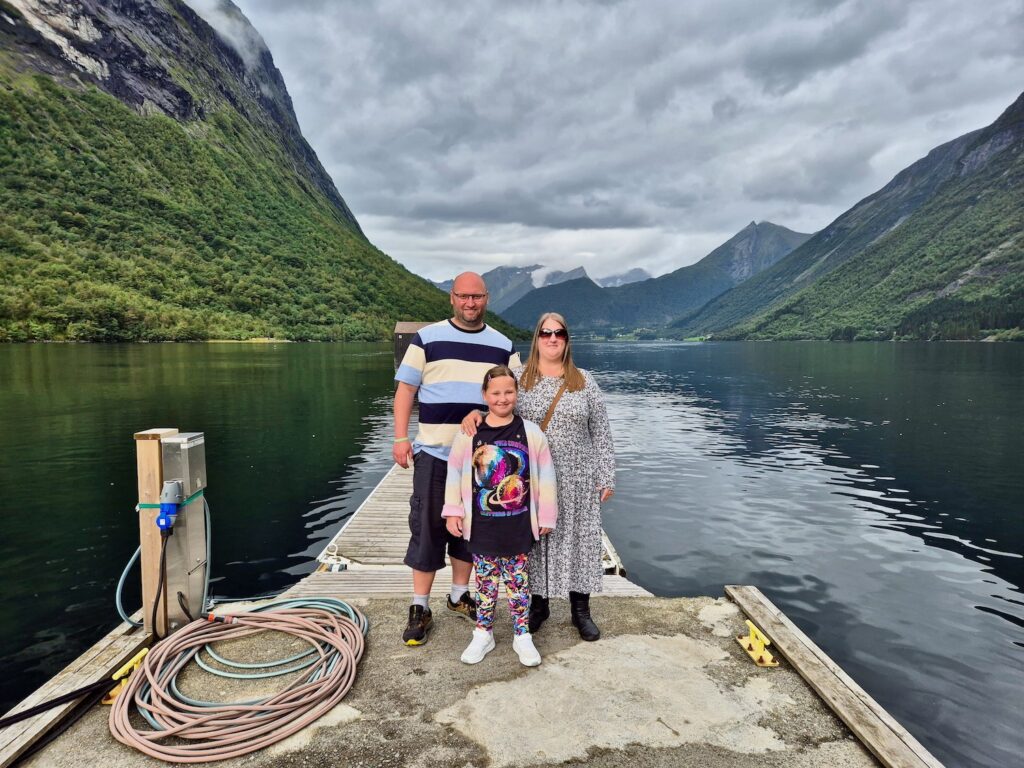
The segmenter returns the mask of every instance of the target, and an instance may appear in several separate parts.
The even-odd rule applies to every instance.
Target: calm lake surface
[[[1024,746],[1019,722],[1024,690],[1024,482],[1020,468],[1024,437],[1024,345],[767,343],[695,344],[577,344],[578,361],[595,372],[607,396],[619,463],[618,492],[603,521],[633,580],[660,595],[722,595],[724,583],[755,584],[947,765],[1015,765]],[[40,685],[117,621],[112,597],[119,574],[137,545],[133,432],[160,425],[205,432],[213,525],[213,593],[241,597],[278,589],[310,571],[313,558],[390,465],[391,351],[386,345],[0,345],[0,585],[1,712]],[[130,610],[140,602],[134,574],[125,598]]]

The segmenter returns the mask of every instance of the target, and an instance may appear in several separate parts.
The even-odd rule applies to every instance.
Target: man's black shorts
[[[404,563],[415,570],[430,572],[439,570],[445,566],[445,553],[446,547],[450,557],[472,563],[472,555],[465,540],[451,535],[446,528],[446,521],[441,515],[444,503],[447,462],[420,450],[414,457],[413,491],[410,500],[409,524],[411,535]]]

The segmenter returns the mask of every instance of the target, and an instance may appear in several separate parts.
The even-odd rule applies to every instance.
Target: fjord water
[[[639,343],[576,345],[578,361],[595,372],[606,393],[619,463],[618,489],[603,522],[634,580],[659,595],[721,595],[724,583],[755,584],[947,765],[1013,765],[1024,745],[1017,727],[1024,688],[1024,520],[1024,484],[1019,467],[1024,440],[1024,346],[987,344]],[[112,590],[137,542],[133,431],[160,425],[205,432],[213,523],[213,593],[237,597],[263,593],[293,582],[389,467],[392,358],[389,345],[94,345],[0,346],[0,485],[3,513],[0,517],[0,667],[3,711],[53,674],[116,622]],[[135,607],[139,592],[133,575],[125,602]]]

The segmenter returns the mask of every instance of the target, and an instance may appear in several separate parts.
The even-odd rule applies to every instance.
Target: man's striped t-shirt
[[[446,461],[451,444],[465,415],[484,403],[481,388],[485,372],[497,365],[519,366],[520,361],[511,341],[501,333],[486,325],[478,331],[467,331],[459,328],[449,319],[422,328],[413,338],[396,373],[395,380],[418,387],[419,411],[419,430],[413,445],[414,451],[423,451]]]

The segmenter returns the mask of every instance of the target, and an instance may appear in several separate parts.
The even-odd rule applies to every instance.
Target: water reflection
[[[1021,535],[1024,495],[1017,465],[1024,449],[1024,345],[884,344],[643,344],[578,344],[580,363],[594,371],[606,392],[620,466],[618,489],[603,521],[634,579],[658,595],[721,595],[724,583],[755,584],[948,765],[1010,765],[1024,749],[1024,738],[1011,728],[1024,688],[1020,651],[1024,624],[1024,539]],[[0,461],[3,514],[0,518],[0,662],[6,708],[73,658],[114,622],[112,590],[136,543],[133,431],[163,423],[206,432],[214,523],[213,592],[237,597],[274,590],[310,571],[314,557],[389,469],[392,355],[385,345],[38,345],[0,348],[0,420],[6,442]],[[125,596],[128,606],[139,602],[136,587]]]
[[[1006,434],[1011,427],[930,416],[948,387],[918,379],[911,408],[892,380],[920,361],[892,360],[892,371],[874,364],[871,377],[860,376],[855,361],[840,358],[831,370],[818,359],[814,385],[805,371],[817,351],[800,345],[724,345],[720,350],[610,346],[584,349],[583,363],[595,369],[607,394],[621,470],[618,494],[604,521],[634,579],[658,594],[719,594],[724,583],[758,584],[789,616],[948,764],[1007,765],[1023,742],[1006,713],[1015,710],[1024,691],[1024,674],[1015,655],[1023,613],[1019,596],[1021,582],[1020,485],[1003,477],[991,484],[992,464],[1016,477],[1004,454],[984,449],[966,466],[943,465],[943,457],[981,428],[999,447],[1020,439]],[[999,382],[970,371],[970,379],[993,387],[985,416],[997,422],[1013,411],[998,411],[1019,386],[1017,377]],[[950,377],[927,351],[926,361],[943,377]],[[926,482],[936,475],[947,478],[938,488]],[[904,446],[899,452],[886,443],[892,438]],[[973,390],[974,400],[984,399],[984,388]]]
[[[283,587],[312,568],[310,554],[330,535],[347,497],[359,493],[362,466],[372,462],[380,422],[389,410],[392,370],[390,349],[383,345],[62,345],[0,346],[0,425],[6,438],[0,468],[4,515],[0,516],[0,581],[5,587],[0,606],[0,672],[9,683],[0,695],[2,711],[46,680],[116,622],[112,594],[122,567],[138,544],[133,432],[163,424],[206,432],[210,503],[213,513],[212,592],[232,596],[254,595]],[[129,579],[125,605],[140,603],[136,577]],[[341,495],[318,512],[309,500]]]

